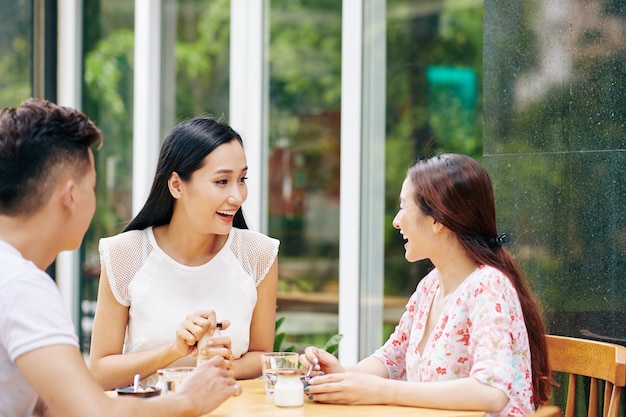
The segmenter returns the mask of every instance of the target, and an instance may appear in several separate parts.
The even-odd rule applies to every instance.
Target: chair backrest
[[[577,376],[590,377],[590,390],[587,413],[588,417],[598,417],[598,381],[604,381],[604,393],[602,417],[617,417],[619,408],[622,389],[626,384],[626,347],[615,344],[585,339],[551,335],[546,335],[550,370],[569,374],[565,412],[565,417],[574,417],[575,413]]]

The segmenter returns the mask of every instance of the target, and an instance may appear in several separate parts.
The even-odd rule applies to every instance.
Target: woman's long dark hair
[[[162,145],[154,179],[147,201],[139,212],[124,229],[124,231],[145,229],[150,226],[158,226],[170,223],[173,212],[174,200],[168,188],[168,181],[172,173],[176,172],[183,181],[188,181],[193,173],[203,166],[204,158],[221,145],[236,140],[243,146],[243,142],[239,134],[226,124],[210,117],[199,117],[184,121],[175,126],[166,138]],[[241,207],[233,218],[233,226],[242,229],[248,229]]]
[[[502,239],[498,239],[494,196],[491,181],[487,172],[481,164],[467,156],[456,154],[445,154],[429,159],[419,161],[408,170],[407,176],[414,187],[414,200],[424,213],[430,216],[455,233],[471,259],[481,265],[488,265],[498,269],[508,276],[517,291],[529,337],[534,397],[535,406],[546,403],[554,386],[548,362],[545,338],[546,327],[539,301],[531,289],[523,273],[509,251],[501,247]]]

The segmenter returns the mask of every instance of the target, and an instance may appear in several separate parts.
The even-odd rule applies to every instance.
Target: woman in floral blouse
[[[487,171],[471,157],[455,154],[447,154],[418,162],[409,169],[400,194],[400,208],[392,223],[405,239],[405,257],[410,263],[429,258],[435,267],[417,286],[396,329],[384,345],[373,354],[352,367],[344,368],[335,357],[318,348],[308,347],[300,358],[304,370],[313,365],[316,375],[306,389],[309,399],[321,402],[353,404],[394,404],[435,408],[481,410],[492,416],[521,416],[532,413],[537,405],[547,401],[553,384],[548,366],[544,337],[545,326],[539,305],[523,274],[509,252],[501,246],[509,240],[506,234],[497,235],[493,191]]]

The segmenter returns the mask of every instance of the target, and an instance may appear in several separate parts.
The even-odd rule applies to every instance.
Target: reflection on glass
[[[163,48],[163,103],[164,132],[168,131],[176,124],[182,120],[202,114],[210,114],[228,120],[229,96],[230,0],[179,0],[165,2],[163,24],[164,31]]]
[[[456,152],[466,154],[480,160],[482,155],[482,26],[483,4],[480,0],[463,2],[441,1],[387,0],[387,64],[386,143],[385,294],[388,300],[401,295],[406,301],[430,266],[427,261],[409,264],[404,258],[403,239],[391,224],[398,208],[398,196],[407,169],[415,159],[445,152]],[[392,330],[404,309],[404,304],[388,303],[396,306],[384,308],[385,339]]]
[[[32,34],[32,1],[4,1],[2,5],[2,13],[0,13],[0,108],[19,105],[22,100],[33,95],[31,76],[33,65],[32,55],[33,51]]]
[[[515,239],[515,253],[542,302],[550,333],[598,340],[626,345],[626,287],[624,283],[626,268],[626,219],[623,214],[626,203],[626,108],[624,55],[626,51],[626,2],[617,0],[563,1],[488,1],[485,6],[485,103],[489,103],[489,113],[485,113],[485,161],[494,181],[500,223]],[[561,386],[552,393],[556,403],[561,403],[566,393]],[[577,416],[584,413],[584,407],[578,407]]]
[[[268,52],[270,65],[269,86],[269,235],[281,240],[279,271],[280,280],[277,318],[286,317],[280,330],[288,334],[283,348],[308,344],[323,345],[337,330],[339,219],[339,168],[341,67],[341,2],[333,0],[298,2],[283,0],[271,0],[269,18],[270,35]]]
[[[134,44],[134,5],[133,1],[87,0],[85,4],[84,57],[84,111],[102,130],[104,137],[104,146],[94,153],[98,179],[96,187],[97,206],[95,214],[81,248],[83,261],[81,283],[81,325],[78,330],[83,351],[89,351],[92,318],[94,314],[100,268],[98,249],[98,240],[102,237],[118,233],[125,222],[131,216],[132,122],[133,62]]]
[[[518,236],[515,252],[542,300],[551,333],[590,338],[626,344],[626,287],[623,282],[626,269],[626,217],[622,214],[626,205],[625,160],[626,134],[626,71],[624,65],[626,46],[626,4],[622,1],[557,2],[530,1],[496,9],[486,7],[485,68],[489,76],[485,85],[485,101],[490,102],[491,116],[485,119],[485,160],[494,175],[498,205],[505,208],[500,219],[513,236]]]

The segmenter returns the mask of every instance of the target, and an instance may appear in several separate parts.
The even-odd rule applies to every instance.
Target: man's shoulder
[[[0,265],[2,265],[2,274],[0,274],[0,287],[16,280],[20,277],[31,276],[37,276],[44,277],[51,280],[47,274],[30,261],[22,256],[19,251],[5,242],[0,242]]]

